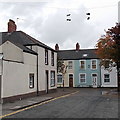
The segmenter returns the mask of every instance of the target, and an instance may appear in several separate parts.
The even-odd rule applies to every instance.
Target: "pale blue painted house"
[[[64,62],[68,67],[68,69],[64,79],[65,83],[65,86],[68,87],[100,87],[101,85],[101,75],[100,60],[96,54],[96,49],[80,49],[78,42],[76,45],[76,49],[72,50],[58,50],[58,58],[64,61]]]

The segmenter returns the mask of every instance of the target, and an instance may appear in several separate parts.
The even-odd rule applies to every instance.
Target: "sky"
[[[95,46],[98,40],[101,36],[101,35],[105,34],[105,30],[107,30],[110,28],[115,26],[116,22],[118,22],[118,3],[120,0],[33,0],[25,0],[27,1],[21,0],[9,0],[0,0],[0,32],[4,32],[7,31],[7,24],[10,18],[16,22],[18,31],[20,30],[30,35],[40,41],[44,43],[54,49],[56,42],[59,46],[60,50],[71,49],[75,49],[75,48],[77,41],[80,45],[81,50],[82,49],[86,49],[95,48]],[[86,13],[90,13],[90,17],[89,21],[88,19],[89,15],[86,15]],[[71,19],[71,21],[67,21],[67,19]],[[66,15],[70,14],[70,16]]]

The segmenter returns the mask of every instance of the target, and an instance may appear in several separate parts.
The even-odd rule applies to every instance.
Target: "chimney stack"
[[[79,50],[80,48],[80,47],[79,43],[76,43],[76,50]]]
[[[17,27],[14,21],[10,19],[9,18],[8,27],[8,32],[12,32],[16,31]]]
[[[55,46],[55,50],[58,51],[59,49],[59,45],[57,43]]]

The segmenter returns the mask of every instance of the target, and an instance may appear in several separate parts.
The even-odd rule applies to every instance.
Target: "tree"
[[[97,50],[96,54],[97,52],[97,54],[101,59],[101,65],[106,66],[107,62],[109,64],[109,68],[113,68],[111,67],[115,66],[117,67],[117,71],[118,85],[118,90],[120,93],[120,23],[116,23],[116,26],[111,28],[112,29],[109,29],[107,30],[105,35],[101,36],[101,37],[98,41],[97,45],[96,45],[98,50]]]
[[[62,73],[63,83],[63,92],[64,90],[64,81],[65,75],[67,72],[67,67],[69,67],[65,65],[63,60],[59,59],[59,56],[57,59],[57,71],[58,73]]]

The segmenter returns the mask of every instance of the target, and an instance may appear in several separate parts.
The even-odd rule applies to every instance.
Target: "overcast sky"
[[[25,32],[40,41],[44,43],[53,48],[54,48],[55,44],[58,43],[61,50],[62,49],[74,49],[77,42],[79,43],[81,48],[94,48],[94,47],[101,35],[105,34],[104,30],[106,30],[109,28],[114,27],[116,22],[118,22],[118,1],[120,0],[34,0],[34,2],[31,0],[26,0],[30,2],[23,2],[24,0],[16,0],[13,2],[8,2],[11,0],[0,0],[0,32],[8,31],[7,30],[7,21],[8,23],[9,19],[13,19],[16,22],[17,26],[17,30],[20,30]],[[87,20],[88,15],[86,15],[86,13],[90,13],[90,18],[91,19]],[[71,14],[71,15],[67,17],[66,14]],[[72,19],[70,20],[72,21],[67,21],[68,18]]]

